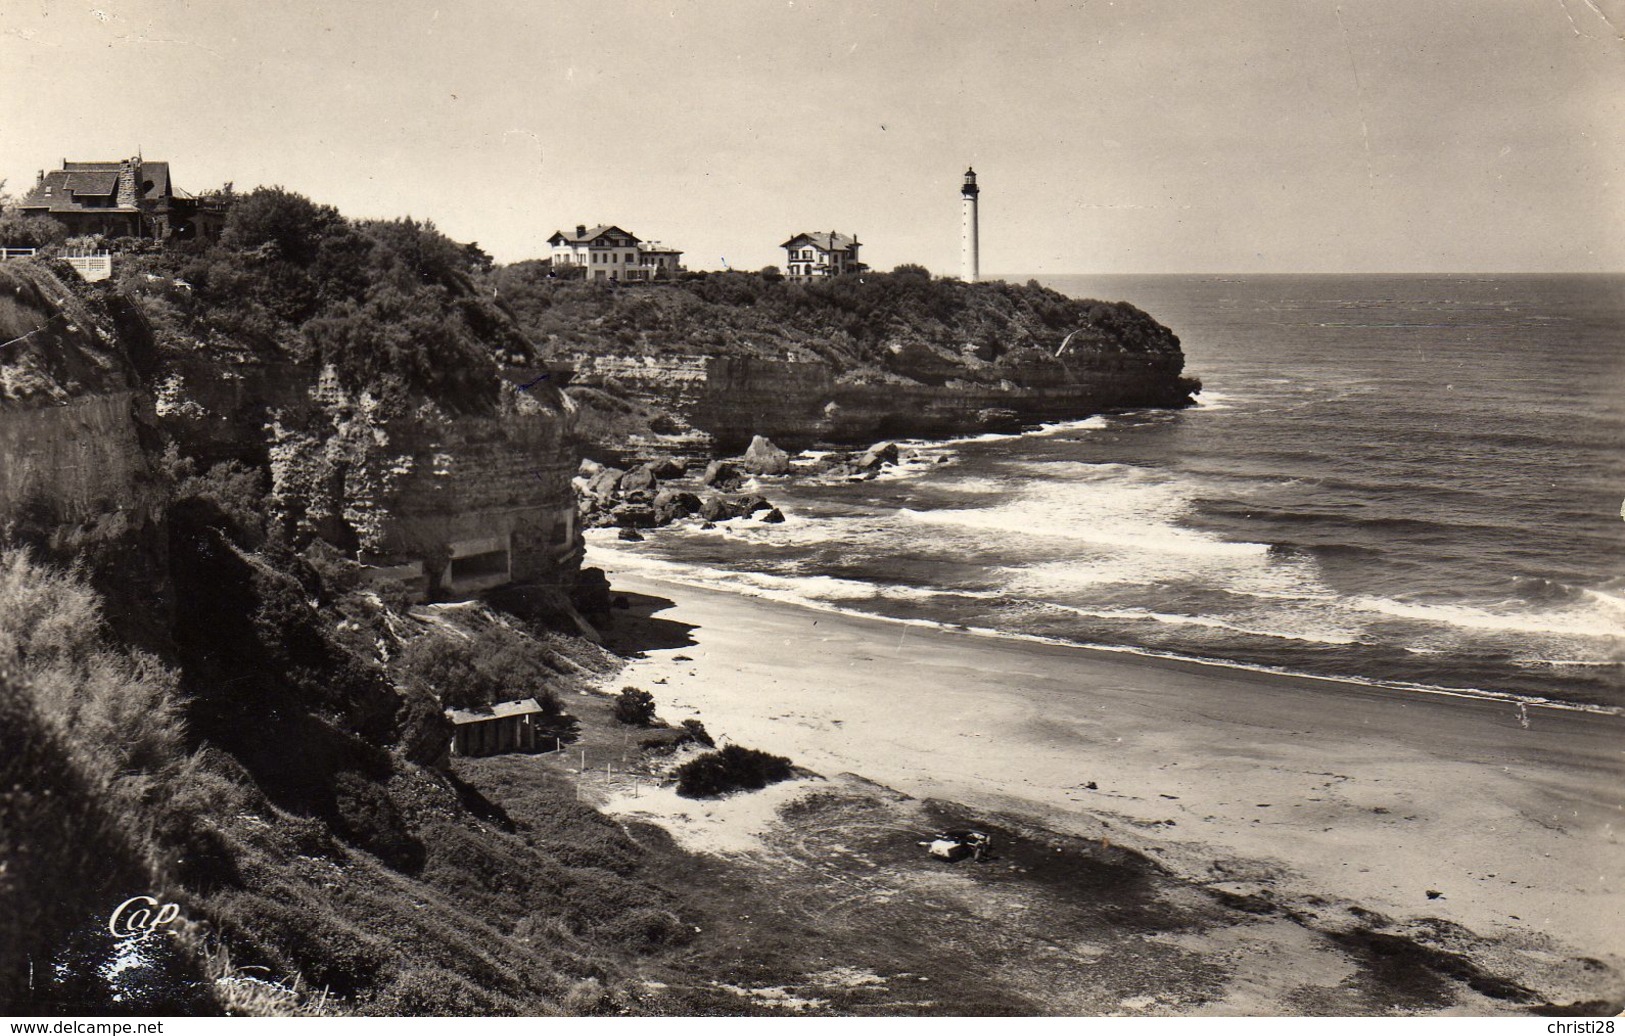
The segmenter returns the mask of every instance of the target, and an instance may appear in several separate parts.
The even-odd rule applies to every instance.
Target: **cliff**
[[[737,451],[759,433],[794,449],[818,442],[857,443],[890,437],[937,437],[1014,428],[1038,422],[1076,419],[1113,409],[1189,406],[1191,388],[1180,375],[1181,357],[1139,357],[1101,353],[1058,359],[1039,356],[1020,366],[1006,366],[999,381],[956,379],[939,384],[923,383],[901,374],[841,373],[824,360],[777,360],[743,356],[665,357],[575,356],[581,391],[591,388],[631,402],[654,417],[649,433],[625,443],[633,453],[668,442],[707,444],[716,450]],[[682,435],[687,430],[699,431],[700,437]],[[613,439],[596,444],[615,448]]]
[[[488,413],[452,415],[432,406],[416,406],[343,393],[330,372],[314,389],[312,407],[278,410],[268,429],[273,508],[300,531],[354,550],[373,578],[403,583],[423,597],[465,596],[516,581],[569,590],[579,567],[583,549],[571,483],[578,457],[573,437],[574,406],[552,386],[521,388],[505,381],[497,404]]]
[[[583,419],[597,451],[615,456],[688,449],[737,449],[759,433],[796,448],[818,441],[859,442],[886,436],[939,436],[1083,417],[1109,409],[1186,406],[1200,385],[1183,375],[1184,358],[1176,335],[1130,304],[1073,299],[1040,286],[935,280],[916,268],[802,285],[753,274],[714,274],[669,284],[625,288],[548,279],[539,267],[523,264],[497,273],[494,286],[546,353],[577,368],[571,391],[586,412]]]
[[[122,303],[89,292],[65,264],[10,261],[0,266],[0,478],[0,518],[9,539],[30,545],[48,558],[80,560],[98,589],[119,585],[122,591],[108,596],[113,624],[139,643],[157,643],[165,639],[170,605],[165,517],[168,490],[155,462],[159,435],[154,407],[138,373],[151,345]]]
[[[265,473],[266,503],[278,533],[300,548],[319,538],[365,566],[368,580],[405,587],[415,599],[464,596],[515,581],[568,591],[582,557],[571,479],[577,465],[576,408],[551,379],[511,317],[474,285],[471,252],[412,220],[355,222],[288,192],[262,189],[237,205],[223,241],[203,250],[148,255],[126,264],[119,284],[137,297],[156,329],[155,387],[159,425],[181,454],[201,467],[230,461]]]
[[[463,249],[413,222],[360,225],[280,191],[251,195],[218,245],[120,255],[118,284],[87,285],[59,264],[5,261],[0,275],[0,758],[0,857],[0,898],[20,918],[0,938],[0,1010],[277,1013],[308,1008],[466,1014],[559,1004],[581,983],[588,997],[647,945],[684,929],[656,896],[627,878],[641,850],[563,787],[545,789],[546,812],[521,840],[512,821],[446,772],[450,733],[441,694],[480,706],[519,693],[557,703],[611,661],[589,645],[478,605],[450,610],[471,623],[466,633],[404,607],[410,597],[468,595],[517,581],[542,591],[511,594],[531,617],[572,588],[581,554],[571,477],[576,472],[575,409],[507,316],[475,291]],[[131,962],[106,931],[112,908],[139,893],[183,907],[174,938]],[[610,928],[599,917],[600,899],[641,905],[654,934]],[[532,916],[571,927],[536,937],[516,923]],[[368,594],[369,581],[409,591]]]

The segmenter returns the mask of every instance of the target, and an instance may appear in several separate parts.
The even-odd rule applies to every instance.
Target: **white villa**
[[[579,266],[585,268],[587,279],[632,282],[673,279],[680,270],[682,251],[664,246],[657,242],[643,242],[634,235],[616,226],[602,225],[591,228],[578,224],[573,234],[558,230],[549,239],[553,267]]]
[[[855,235],[849,236],[831,231],[798,234],[781,245],[787,252],[786,275],[793,280],[807,280],[820,277],[833,277],[848,273],[860,272],[866,268],[857,255],[861,246]]]

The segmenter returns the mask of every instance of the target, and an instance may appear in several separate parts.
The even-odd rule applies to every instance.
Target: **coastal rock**
[[[758,511],[771,509],[772,505],[763,497],[756,495],[730,497],[715,494],[707,496],[702,502],[699,513],[704,520],[713,522],[751,515]]]
[[[607,613],[611,607],[610,583],[603,570],[595,567],[582,568],[570,593],[571,603],[584,614],[589,616]]]
[[[633,528],[622,527],[618,534],[618,539],[622,541],[635,542],[642,542],[645,538]]]
[[[750,494],[738,498],[734,501],[739,513],[747,516],[762,510],[770,509],[772,505],[766,498],[758,494]]]
[[[744,454],[743,462],[745,469],[760,475],[779,475],[787,473],[790,469],[790,458],[788,452],[776,446],[768,439],[760,435],[755,435]]]
[[[734,464],[728,461],[714,460],[707,467],[702,477],[702,482],[707,486],[725,491],[737,490],[743,481],[742,475]]]
[[[812,473],[817,474],[844,474],[848,473],[851,456],[849,452],[833,451],[816,458],[812,464]]]
[[[687,472],[687,466],[685,462],[679,459],[667,457],[652,463],[652,471],[659,480],[669,480],[683,477]]]
[[[607,501],[613,499],[619,488],[620,481],[625,472],[619,469],[611,467],[605,467],[600,472],[589,479],[585,488],[585,492],[601,501]]]
[[[785,517],[778,507],[772,507],[762,514],[758,520],[762,522],[771,524],[782,523],[785,521]]]
[[[653,504],[654,515],[658,524],[664,525],[681,518],[700,512],[703,503],[700,497],[690,492],[668,489],[662,489],[655,498]]]
[[[738,512],[733,504],[721,495],[710,494],[703,499],[699,514],[708,523],[720,522],[737,516]]]
[[[586,479],[590,479],[599,473],[604,470],[604,465],[596,461],[589,458],[582,458],[578,466],[577,472],[579,476]]]
[[[758,512],[774,510],[773,505],[762,496],[755,494],[740,496],[725,496],[718,494],[711,494],[701,501],[698,513],[706,522],[717,522],[739,517],[747,517]]]
[[[654,508],[639,504],[621,504],[610,512],[614,524],[624,529],[631,528],[654,528],[657,524]]]
[[[1020,414],[1016,410],[1005,408],[984,408],[976,412],[976,422],[981,429],[988,432],[1015,433],[1022,431],[1023,422]]]
[[[654,491],[658,486],[658,480],[651,465],[645,464],[627,471],[619,480],[619,489],[624,494],[640,491]]]
[[[895,443],[888,442],[874,445],[854,462],[854,466],[863,471],[872,471],[884,466],[889,466],[897,464],[899,457],[899,450]]]

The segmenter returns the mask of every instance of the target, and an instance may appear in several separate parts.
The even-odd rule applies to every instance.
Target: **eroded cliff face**
[[[429,598],[461,596],[513,582],[569,591],[579,570],[582,546],[571,481],[580,459],[574,437],[574,408],[559,390],[542,384],[524,388],[505,383],[496,409],[487,415],[452,415],[427,404],[410,408],[368,397],[348,397],[328,376],[314,389],[310,408],[277,410],[268,428],[273,505],[299,529],[354,551],[376,579],[398,582]]]
[[[167,484],[155,463],[159,440],[153,403],[138,378],[137,358],[147,343],[129,340],[136,331],[101,298],[83,293],[72,272],[41,263],[12,261],[0,266],[0,429],[0,519],[8,535],[57,560],[81,559],[97,587],[105,591],[112,623],[137,643],[160,644],[166,635],[170,605],[165,518]]]
[[[1073,298],[1039,285],[935,279],[916,267],[798,284],[768,275],[729,272],[699,275],[662,286],[609,288],[557,279],[521,264],[498,277],[500,291],[544,353],[576,368],[575,393],[596,455],[619,462],[654,453],[735,452],[759,433],[787,446],[873,442],[877,437],[942,436],[1091,416],[1106,409],[1187,406],[1199,385],[1183,376],[1184,358],[1177,334],[1131,303]]]
[[[361,561],[376,581],[403,585],[417,598],[463,596],[515,581],[569,592],[583,552],[571,479],[579,462],[575,407],[551,381],[503,382],[495,405],[478,413],[453,413],[423,399],[346,394],[333,376],[274,355],[198,345],[154,354],[137,311],[111,289],[92,288],[45,264],[9,262],[0,267],[0,476],[0,525],[14,538],[65,561],[83,556],[94,573],[107,572],[108,600],[141,628],[135,638],[160,643],[170,615],[166,514],[173,489],[161,459],[167,442],[202,468],[227,460],[268,472],[269,505],[297,541],[317,536]]]
[[[577,382],[611,388],[646,406],[672,414],[683,425],[702,434],[716,451],[738,451],[758,433],[790,448],[803,448],[816,442],[861,443],[884,437],[930,437],[1009,429],[1037,422],[1079,419],[1111,409],[1188,406],[1197,383],[1183,377],[1183,355],[1176,349],[1156,353],[1129,352],[1100,342],[1058,358],[1032,349],[992,364],[954,365],[919,362],[908,375],[895,371],[839,375],[827,362],[716,356],[641,357],[577,356]]]

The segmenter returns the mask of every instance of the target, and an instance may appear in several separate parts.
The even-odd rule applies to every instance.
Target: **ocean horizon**
[[[780,527],[728,522],[713,531],[669,529],[634,547],[594,540],[592,552],[614,550],[617,564],[657,566],[669,577],[890,618],[1286,673],[1615,712],[1625,709],[1625,539],[1618,495],[1625,486],[1625,358],[1625,275],[1201,275],[1036,277],[1068,295],[1134,303],[1181,335],[1189,372],[1205,384],[1195,408],[1111,413],[1024,433],[903,444],[921,461],[875,482],[768,484],[790,520]]]

